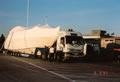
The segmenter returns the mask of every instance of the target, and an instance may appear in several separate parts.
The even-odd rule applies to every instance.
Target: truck
[[[115,42],[114,47],[113,51],[114,50],[115,59],[120,60],[120,36],[116,36],[118,37],[115,37]]]
[[[70,29],[67,31],[61,31],[59,26],[55,28],[52,27],[47,24],[45,25],[39,25],[35,26],[32,28],[26,28],[21,26],[17,26],[12,29],[9,33],[4,45],[4,49],[5,48],[7,52],[9,52],[13,55],[21,56],[24,55],[36,57],[38,57],[44,60],[49,59],[50,57],[50,48],[54,48],[54,59],[58,61],[61,61],[73,58],[80,58],[85,56],[84,51],[84,41],[80,32],[76,32],[71,29]]]

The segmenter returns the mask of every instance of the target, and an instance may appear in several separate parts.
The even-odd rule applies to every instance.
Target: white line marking
[[[38,66],[34,64],[21,59],[19,59],[15,57],[16,59],[23,62],[33,66],[43,70],[55,75],[65,79],[71,82],[75,82],[76,81],[69,78],[55,72],[47,70],[47,69],[40,66]]]

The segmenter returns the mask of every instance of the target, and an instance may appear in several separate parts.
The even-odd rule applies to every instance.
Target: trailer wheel
[[[17,53],[17,56],[20,57],[22,55],[19,53]]]
[[[15,54],[16,53],[12,52],[12,56],[15,56]]]
[[[48,54],[46,52],[42,52],[41,57],[42,60],[47,60]]]

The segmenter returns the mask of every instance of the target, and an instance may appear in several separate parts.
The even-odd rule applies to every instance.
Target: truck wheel
[[[62,58],[63,60],[62,55],[64,53],[57,53],[56,57],[56,61],[61,62],[62,62]]]
[[[62,62],[62,56],[61,55],[57,55],[56,59],[58,62]]]

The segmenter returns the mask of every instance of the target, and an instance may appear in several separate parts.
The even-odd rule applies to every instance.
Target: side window
[[[60,43],[64,45],[64,37],[62,37]]]

